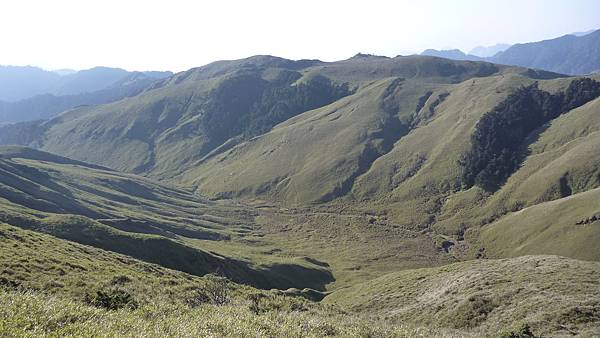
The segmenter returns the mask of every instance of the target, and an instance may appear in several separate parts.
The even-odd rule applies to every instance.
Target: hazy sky
[[[551,38],[573,32],[600,28],[600,0],[446,0],[393,1],[373,0],[354,1],[312,0],[291,1],[283,0],[255,0],[237,1],[229,0],[199,1],[167,0],[85,0],[9,0],[0,2],[0,64],[40,66],[49,69],[66,68],[83,69],[98,65],[120,67],[130,70],[167,70],[180,71],[221,59],[234,59],[259,54],[270,54],[294,59],[315,58],[329,61],[347,58],[359,52],[391,56],[420,52],[427,48],[458,48],[467,51],[478,45],[525,42]]]

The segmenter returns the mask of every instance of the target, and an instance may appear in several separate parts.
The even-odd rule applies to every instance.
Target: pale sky
[[[258,54],[269,54],[293,59],[316,58],[327,61],[345,59],[359,52],[391,56],[417,53],[428,48],[459,48],[466,52],[478,45],[526,42],[557,37],[568,33],[600,28],[600,1],[594,0],[446,0],[393,1],[375,0],[352,1],[324,0],[289,1],[285,0],[212,0],[208,1],[156,0],[9,0],[0,2],[0,65],[34,65],[49,69],[71,68],[84,69],[96,66],[120,67],[130,70],[164,70],[181,71],[217,60],[241,58]]]

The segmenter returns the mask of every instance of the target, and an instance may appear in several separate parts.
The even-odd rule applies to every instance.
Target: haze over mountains
[[[499,48],[496,53],[485,52],[475,49],[468,54],[456,49],[439,51],[431,49],[425,50],[421,55],[435,56],[459,60],[486,61],[501,64],[512,65],[545,70],[572,75],[582,75],[600,72],[600,29],[585,32],[569,34],[558,38],[536,42],[517,44],[510,46],[504,45],[508,48]]]
[[[512,46],[510,44],[506,44],[500,43],[501,44],[496,44],[492,46],[479,46],[472,49],[468,54],[480,57],[491,57],[495,55],[500,52],[504,51],[510,47]]]
[[[127,97],[134,96],[149,88],[155,81],[171,76],[171,72],[130,72],[116,68],[98,67],[81,71],[68,70],[48,71],[33,67],[0,66],[0,124],[30,121],[50,118],[61,112],[82,105],[94,105],[112,102]],[[476,47],[468,55],[457,49],[440,51],[432,49],[426,50],[420,54],[457,60],[484,61],[501,64],[514,65],[551,71],[564,74],[581,75],[598,71],[600,63],[597,59],[600,31],[591,31],[570,34],[556,39],[533,43],[510,45],[502,44],[486,47]]]
[[[293,60],[266,55],[216,62],[175,74],[135,73],[103,68],[59,76],[24,68],[26,74],[62,80],[46,87],[26,86],[33,97],[3,104],[7,112],[28,111],[4,120],[17,123],[0,126],[0,327],[17,336],[24,333],[86,336],[113,333],[189,336],[498,336],[513,337],[595,335],[600,331],[600,88],[600,74],[570,76],[595,67],[598,31],[580,37],[568,36],[532,44],[514,45],[492,57],[533,64],[530,68],[452,52],[453,58],[424,55],[388,57],[362,54],[341,61]]]
[[[0,123],[10,123],[40,119],[47,119],[65,110],[81,105],[85,105],[106,103],[137,94],[147,88],[155,81],[173,75],[169,72],[129,72],[122,69],[102,67],[79,71],[52,72],[33,67],[0,66]]]

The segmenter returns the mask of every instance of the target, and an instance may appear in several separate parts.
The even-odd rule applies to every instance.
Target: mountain
[[[442,50],[428,49],[419,54],[421,55],[438,57],[456,60],[482,61],[483,61],[483,58],[479,56],[470,54],[466,54],[461,51],[457,49],[447,50]]]
[[[14,102],[40,95],[51,94],[56,96],[71,95],[100,91],[114,85],[133,73],[118,68],[96,67],[91,69],[74,72],[59,72],[47,71],[34,67],[0,66],[0,101]],[[173,74],[169,72],[144,72],[149,78],[164,78]]]
[[[553,39],[530,43],[513,45],[505,51],[496,55],[489,60],[493,62],[547,70],[565,74],[588,74],[600,71],[600,29],[591,33],[582,36],[568,35]]]
[[[587,35],[596,31],[596,29],[591,29],[593,30],[590,30],[582,32],[578,32],[570,33],[570,35],[573,35],[579,37]]]
[[[101,163],[114,169],[144,174],[160,178],[171,178],[200,161],[268,131],[274,126],[304,112],[327,105],[367,87],[367,83],[386,77],[402,77],[444,82],[458,81],[475,76],[482,76],[501,71],[492,64],[460,63],[425,57],[400,57],[391,59],[369,56],[362,56],[339,62],[327,64],[315,61],[291,61],[274,57],[259,56],[243,60],[219,62],[178,74],[137,96],[103,106],[77,108],[54,119],[37,125],[42,131],[26,144],[34,145],[43,140],[43,149],[93,163]],[[3,144],[20,143],[9,136],[23,126],[17,126],[4,130],[0,137]],[[21,138],[24,133],[17,132]]]
[[[117,68],[99,67],[95,67],[90,69],[78,71],[78,72],[62,76],[56,87],[52,92],[52,94],[61,95],[70,95],[97,91],[105,88],[113,84],[128,75],[129,72],[125,70]]]
[[[73,74],[77,72],[76,70],[70,69],[57,69],[52,71],[53,72],[61,76]]]
[[[467,54],[457,49],[440,51],[432,49],[426,50],[420,54],[458,60],[485,61],[500,64],[525,67],[572,75],[582,75],[600,72],[600,29],[581,33],[574,33],[557,38],[543,41],[512,45],[500,44],[489,47],[477,47]]]
[[[493,226],[493,222],[513,212],[544,202],[557,200],[597,188],[594,146],[596,111],[600,89],[599,82],[591,78],[565,78],[560,75],[521,68],[420,56],[389,58],[361,55],[340,62],[294,61],[264,56],[234,61],[220,62],[176,75],[137,96],[106,105],[77,108],[49,121],[2,127],[0,142],[34,146],[82,161],[195,187],[200,194],[215,198],[263,199],[289,207],[328,203],[334,208],[347,208],[386,216],[386,222],[417,231],[434,231],[456,248],[456,255],[475,256],[487,247],[476,238],[482,226]],[[582,251],[586,241],[577,241],[569,246],[556,236],[545,242],[560,251],[534,250],[532,254],[559,253],[576,258],[598,257],[597,250]],[[572,233],[582,235],[588,229],[575,226]]]
[[[181,73],[134,97],[106,105],[79,108],[48,121],[2,127],[0,142],[28,145],[84,161],[195,187],[199,193],[214,198],[263,199],[291,207],[327,203],[333,207],[385,215],[386,222],[417,231],[436,231],[458,256],[475,257],[489,246],[481,227],[496,227],[494,221],[531,206],[568,197],[597,188],[594,145],[600,83],[592,78],[566,78],[556,74],[478,62],[455,61],[423,56],[389,58],[361,55],[340,62],[294,61],[264,56],[218,63]],[[574,258],[596,259],[598,251],[585,249],[587,241],[575,240],[569,245],[558,236],[545,239],[545,249],[534,245],[531,254],[559,253]],[[574,237],[582,236],[594,228],[573,227]],[[574,225],[582,215],[566,214]],[[589,217],[594,213],[593,204],[587,204]],[[510,246],[518,242],[506,239]]]
[[[11,123],[49,119],[64,111],[80,106],[87,105],[94,105],[113,102],[121,99],[127,97],[135,96],[150,87],[154,82],[158,81],[154,74],[138,73],[134,72],[103,89],[97,91],[78,94],[58,96],[53,94],[44,94],[14,102],[6,102],[0,101],[0,122],[7,123]]]
[[[51,92],[56,84],[60,81],[60,75],[34,67],[0,66],[0,101],[16,101],[33,96]]]
[[[498,53],[504,51],[510,47],[512,45],[506,44],[496,44],[492,46],[478,46],[472,49],[468,54],[476,56],[483,58],[490,57],[492,57]]]

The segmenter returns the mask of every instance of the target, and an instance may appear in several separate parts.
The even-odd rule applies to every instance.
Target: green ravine
[[[75,108],[49,120],[0,126],[0,297],[0,335],[18,336],[372,336],[519,336],[593,336],[600,331],[600,195],[600,76],[574,77],[523,68],[422,56],[388,58],[360,54],[344,61],[290,60],[268,56],[218,62],[173,75],[135,96],[108,104]],[[227,303],[210,291],[227,283]]]

